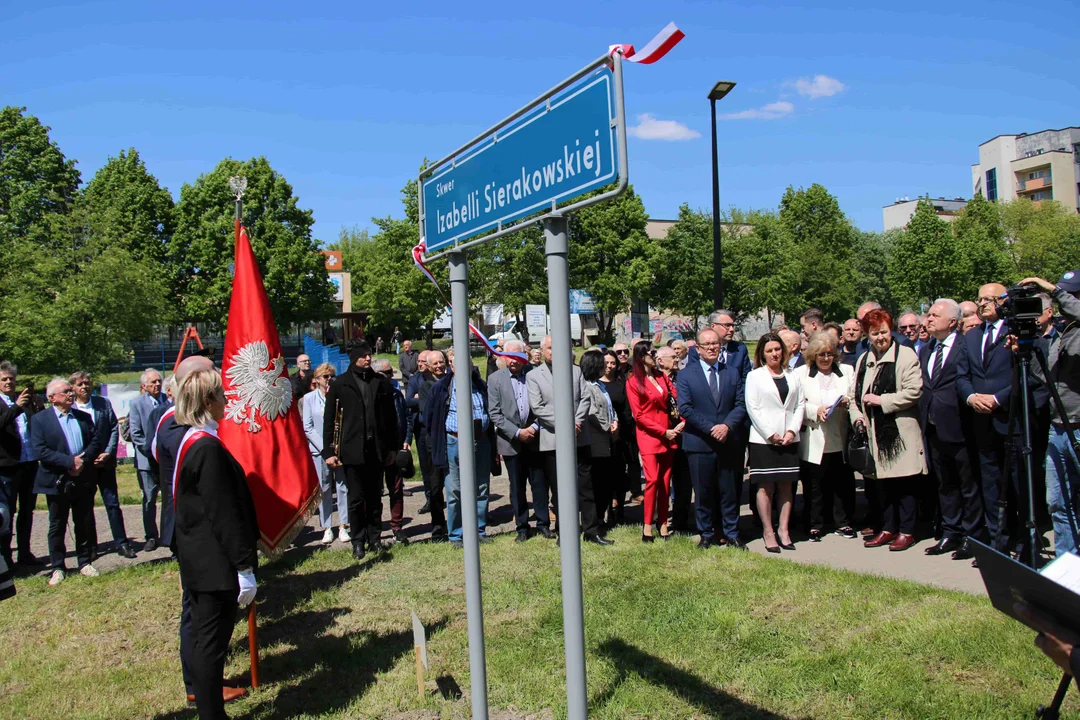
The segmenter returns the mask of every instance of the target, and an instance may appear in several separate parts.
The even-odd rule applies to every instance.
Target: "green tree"
[[[852,259],[855,282],[855,297],[858,304],[872,300],[878,302],[884,307],[896,310],[898,305],[887,279],[887,270],[893,256],[897,240],[904,232],[899,229],[893,229],[883,233],[865,232],[853,228]]]
[[[634,297],[649,300],[654,286],[653,274],[657,244],[648,238],[646,231],[647,216],[643,203],[631,187],[617,197],[571,214],[569,222],[570,266],[570,287],[588,291],[596,301],[601,338],[610,341],[615,314],[626,312]]]
[[[521,230],[482,244],[469,254],[471,300],[476,304],[485,303],[502,303],[505,312],[521,319],[527,304],[548,304],[548,291],[543,232],[539,225],[535,224]]]
[[[94,176],[80,194],[78,202],[85,214],[82,219],[85,224],[87,236],[102,245],[123,247],[139,260],[146,259],[163,268],[167,261],[169,245],[173,232],[175,204],[168,190],[160,186],[156,178],[147,171],[145,164],[135,149],[131,148],[110,159]]]
[[[855,296],[856,285],[853,264],[853,239],[852,226],[841,210],[835,197],[818,183],[807,189],[788,187],[781,200],[779,211],[779,223],[785,237],[777,244],[783,255],[777,258],[777,265],[783,279],[779,284],[783,292],[776,299],[776,306],[790,322],[808,307],[819,307],[828,318],[848,317],[858,302]]]
[[[977,194],[958,215],[953,223],[953,232],[960,250],[966,282],[958,291],[957,299],[968,299],[976,297],[978,288],[987,283],[998,282],[1007,285],[1018,278],[1016,268],[1011,264],[1005,237],[1005,230],[1002,220],[1002,205],[986,201],[981,194]]]
[[[890,289],[902,307],[919,308],[922,303],[930,302],[939,297],[964,297],[963,293],[968,284],[967,261],[954,237],[950,224],[938,217],[931,201],[927,198],[920,198],[914,214],[903,233],[897,238],[892,259],[886,273]]]
[[[243,221],[260,268],[275,321],[281,326],[327,317],[332,310],[333,287],[329,282],[317,242],[312,237],[313,216],[311,211],[300,208],[289,183],[273,169],[264,157],[242,162],[230,158],[221,161],[213,171],[184,186],[176,210],[176,225],[169,252],[173,285],[179,293],[183,319],[205,321],[218,325],[226,323],[232,286],[231,266],[234,258],[234,198],[228,185],[229,176],[240,175],[247,177]]]
[[[1066,272],[1080,267],[1080,216],[1055,201],[1043,201],[1037,204],[1022,198],[1000,206],[1003,232],[1014,270],[1011,279],[1015,280],[1034,275],[1043,277],[1053,282]]]
[[[351,286],[352,306],[358,309],[362,307],[362,290],[368,280],[368,273],[371,266],[371,259],[375,250],[375,245],[367,229],[363,229],[358,226],[350,228],[342,227],[339,232],[338,239],[327,245],[327,250],[338,251],[342,252],[342,270],[349,272],[351,276]]]
[[[362,277],[362,287],[360,293],[360,308],[372,312],[371,321],[373,325],[402,326],[404,330],[426,327],[430,344],[433,320],[444,311],[446,305],[435,288],[413,263],[412,250],[419,240],[417,193],[417,182],[410,179],[401,192],[405,213],[405,218],[384,217],[372,219],[378,230],[371,240],[372,246]],[[449,295],[446,263],[437,261],[428,266]],[[354,288],[357,282],[354,274]]]
[[[47,220],[50,215],[68,213],[81,178],[73,160],[66,159],[55,142],[50,140],[48,127],[42,125],[36,117],[26,114],[26,108],[8,106],[0,110],[0,243],[7,245],[17,238],[29,238],[37,243],[48,245],[51,237]]]

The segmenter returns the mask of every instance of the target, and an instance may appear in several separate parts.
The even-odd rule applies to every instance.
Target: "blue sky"
[[[720,78],[739,82],[718,110],[729,117],[719,122],[722,206],[774,208],[787,185],[824,184],[859,228],[881,230],[881,207],[901,195],[970,196],[970,171],[979,143],[997,135],[1080,124],[1075,2],[1046,1],[1034,12],[1016,3],[732,2],[320,2],[4,2],[0,8],[6,44],[0,62],[0,102],[24,106],[48,125],[64,153],[78,160],[85,181],[119,150],[135,146],[159,181],[174,194],[225,157],[265,156],[291,183],[302,207],[314,210],[316,238],[333,241],[342,225],[370,226],[370,217],[402,214],[398,191],[424,158],[442,156],[620,41],[642,46],[669,21],[676,21],[687,38],[655,66],[628,66],[625,76],[627,117],[642,130],[630,140],[630,178],[652,217],[672,218],[683,201],[698,209],[711,207],[710,121],[707,91]]]

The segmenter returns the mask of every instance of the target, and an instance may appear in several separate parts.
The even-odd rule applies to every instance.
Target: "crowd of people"
[[[753,355],[736,338],[736,314],[719,308],[693,340],[674,339],[662,346],[645,338],[584,351],[579,362],[554,356],[550,335],[535,349],[510,339],[484,379],[471,363],[472,391],[467,418],[459,412],[453,351],[418,350],[401,341],[397,372],[363,340],[351,343],[347,372],[300,356],[291,383],[323,494],[318,513],[323,543],[351,542],[354,558],[383,550],[382,496],[388,494],[392,538],[405,544],[403,500],[416,446],[433,541],[463,546],[461,453],[473,452],[479,541],[490,542],[487,531],[491,476],[506,468],[517,543],[570,530],[596,546],[609,546],[608,530],[625,521],[628,501],[641,503],[643,543],[681,533],[698,534],[700,549],[724,546],[745,550],[749,536],[759,532],[770,554],[796,550],[796,541],[820,542],[827,532],[899,553],[915,544],[919,518],[934,541],[924,553],[971,559],[965,538],[979,538],[1022,557],[1030,548],[1024,521],[1033,510],[1038,531],[1053,529],[1055,554],[1077,553],[1074,512],[1080,473],[1073,450],[1080,407],[1080,274],[1068,273],[1055,285],[1035,277],[1023,281],[1043,289],[1038,344],[1048,359],[1049,376],[1038,367],[1025,387],[1013,371],[1018,344],[1001,312],[1007,288],[988,283],[975,301],[936,300],[925,315],[905,311],[897,319],[873,301],[862,304],[853,318],[828,322],[821,311],[810,308],[799,317],[799,330],[782,325],[759,337]],[[29,548],[36,494],[45,494],[48,508],[49,586],[65,581],[67,520],[73,524],[78,572],[92,578],[98,550],[93,498],[100,491],[117,553],[135,557],[117,497],[116,460],[120,439],[132,441],[142,499],[143,551],[168,546],[179,562],[182,585],[181,656],[188,696],[209,717],[223,717],[222,704],[244,693],[221,683],[224,659],[235,611],[255,598],[258,527],[244,472],[215,436],[225,405],[220,372],[207,357],[191,357],[166,382],[157,370],[145,370],[127,418],[119,419],[84,371],[48,382],[43,405],[31,387],[18,388],[16,366],[0,361],[0,598],[11,595],[11,567],[41,567]],[[560,516],[557,476],[553,364],[571,362],[579,518]],[[1021,392],[1029,395],[1031,449],[1015,426],[1015,401]],[[754,526],[739,521],[744,482],[748,482]],[[473,448],[460,447],[458,430],[472,422]],[[861,476],[866,506],[859,518],[856,473]],[[1050,399],[1050,387],[1063,399],[1064,416]],[[1033,473],[1026,478],[1024,456],[1031,450]],[[802,483],[802,506],[796,516],[796,488]]]

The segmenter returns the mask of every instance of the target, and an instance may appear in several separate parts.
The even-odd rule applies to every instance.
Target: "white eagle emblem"
[[[283,375],[285,367],[284,358],[279,355],[271,361],[267,345],[262,341],[255,341],[244,346],[232,359],[232,365],[226,372],[226,376],[231,382],[232,388],[224,393],[229,399],[224,415],[238,424],[246,422],[248,432],[257,432],[262,428],[256,419],[259,412],[271,421],[286,413],[292,404],[292,388],[287,374]]]

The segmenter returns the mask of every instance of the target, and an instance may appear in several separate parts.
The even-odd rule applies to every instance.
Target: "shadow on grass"
[[[784,716],[778,715],[767,710],[747,703],[717,688],[690,672],[671,664],[619,639],[612,638],[601,644],[597,652],[607,657],[616,667],[617,677],[610,688],[590,702],[590,706],[598,708],[606,704],[629,675],[637,675],[654,686],[663,687],[713,717],[722,717],[726,720],[786,720]]]

